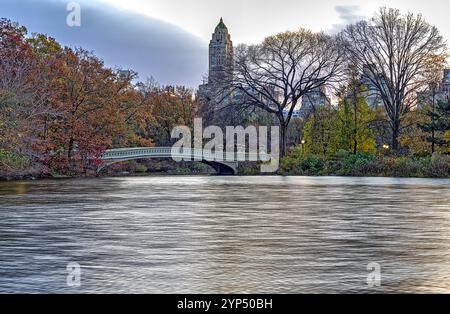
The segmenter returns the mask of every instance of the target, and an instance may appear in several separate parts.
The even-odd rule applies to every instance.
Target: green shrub
[[[400,157],[395,160],[394,166],[391,170],[393,175],[399,177],[413,177],[417,176],[420,171],[419,160],[419,159],[410,158],[404,157]]]
[[[348,152],[344,151],[340,151],[337,155],[338,160],[335,165],[336,174],[341,175],[363,175],[365,166],[377,158],[375,156],[369,153],[365,153],[361,152],[356,154],[352,154]]]
[[[415,152],[413,155],[413,157],[419,158],[424,157],[431,157],[432,154],[428,151],[418,151],[420,152]]]
[[[427,166],[424,170],[426,176],[433,177],[450,177],[450,157],[448,156],[436,155],[429,158],[430,161]]]
[[[325,158],[315,155],[304,155],[294,151],[290,154],[281,160],[280,171],[283,174],[300,175],[330,175],[353,176],[384,176],[407,177],[423,177],[450,178],[450,156],[443,155],[425,156],[420,156],[415,155],[406,157],[388,156],[378,156],[368,153],[361,153],[353,154],[344,150],[339,150],[334,158]]]
[[[255,171],[255,169],[251,167],[244,167],[241,169],[241,173],[244,175],[258,175],[259,173],[259,171]]]
[[[300,165],[301,170],[303,170],[305,174],[312,175],[317,175],[321,173],[324,169],[325,168],[325,164],[324,160],[320,157],[316,155],[311,155],[307,157],[306,158]]]
[[[358,175],[365,176],[389,176],[392,168],[395,161],[391,159],[387,158],[383,159],[384,158],[378,158],[380,159],[375,159],[370,161],[366,164],[360,169],[360,174]]]
[[[25,157],[22,155],[2,149],[0,149],[0,170],[2,171],[15,170],[19,170],[23,169],[28,166],[29,166],[29,160]]]
[[[304,173],[303,172],[300,166],[304,159],[305,155],[303,150],[299,147],[298,147],[293,150],[286,156],[280,160],[280,173],[285,174],[297,175],[301,175]]]
[[[350,152],[346,150],[340,149],[336,152],[336,157],[339,159],[343,159],[348,157],[350,154]]]
[[[148,168],[144,165],[140,164],[136,164],[135,168],[135,172],[138,173],[143,173],[147,172]]]
[[[287,157],[282,158],[280,162],[280,172],[284,174],[293,174],[293,175],[297,174],[297,175],[301,174],[300,163],[302,161],[293,158],[289,156],[285,156]]]
[[[192,174],[192,173],[191,169],[182,167],[178,168],[176,168],[175,173],[178,175],[188,175]]]

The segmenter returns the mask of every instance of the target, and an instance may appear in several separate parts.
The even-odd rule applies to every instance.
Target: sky
[[[221,16],[228,27],[235,45],[241,43],[252,44],[260,42],[264,37],[280,32],[304,27],[316,31],[336,33],[346,25],[371,16],[381,6],[395,7],[404,12],[422,13],[429,22],[438,27],[446,39],[450,39],[450,1],[446,0],[320,0],[316,1],[306,0],[77,0],[0,0],[0,18],[5,17],[18,22],[28,28],[30,32],[46,33],[66,45],[74,47],[80,46],[92,51],[106,62],[107,66],[133,69],[138,72],[141,80],[153,77],[162,84],[180,84],[195,88],[201,81],[208,68],[208,41]],[[65,8],[69,2],[78,2],[81,8],[81,27],[68,27],[65,19],[69,13]]]

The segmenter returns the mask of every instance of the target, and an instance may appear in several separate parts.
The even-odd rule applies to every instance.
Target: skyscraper
[[[423,108],[425,106],[433,103],[439,101],[448,101],[450,98],[450,69],[445,69],[442,74],[441,81],[434,84],[430,84],[430,86],[425,90],[417,93],[417,104],[419,108]]]
[[[215,84],[219,83],[230,76],[232,72],[233,66],[233,44],[231,40],[231,37],[226,26],[221,18],[219,23],[216,27],[209,45],[209,73],[208,84]]]
[[[233,49],[233,44],[231,40],[231,37],[225,24],[221,18],[212,35],[209,45],[209,62],[208,81],[199,86],[198,95],[199,99],[205,102],[209,102],[212,100],[220,98],[222,92],[222,88],[225,82],[231,78],[233,70],[233,60],[234,56]]]

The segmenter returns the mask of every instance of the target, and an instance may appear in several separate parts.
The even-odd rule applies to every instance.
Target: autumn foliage
[[[54,39],[42,34],[28,34],[26,28],[3,18],[0,22],[0,177],[16,177],[25,175],[44,176],[54,174],[89,174],[99,162],[99,158],[106,149],[118,147],[152,146],[156,137],[159,145],[170,144],[170,129],[177,124],[190,124],[197,107],[192,97],[192,91],[183,87],[161,87],[153,81],[143,83],[137,82],[136,72],[107,68],[101,59],[85,49],[63,47]]]

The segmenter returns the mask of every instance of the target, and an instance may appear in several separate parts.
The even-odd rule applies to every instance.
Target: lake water
[[[171,176],[167,177],[135,177],[17,182],[0,182],[0,292],[61,293],[309,293],[361,292],[366,293],[393,292],[450,292],[450,180],[438,179],[350,178],[328,177],[196,177]],[[79,288],[72,285],[71,276],[66,268],[69,262],[77,262],[81,268]],[[366,268],[370,265],[380,265],[380,274]],[[381,286],[369,287],[369,283],[377,282]]]

